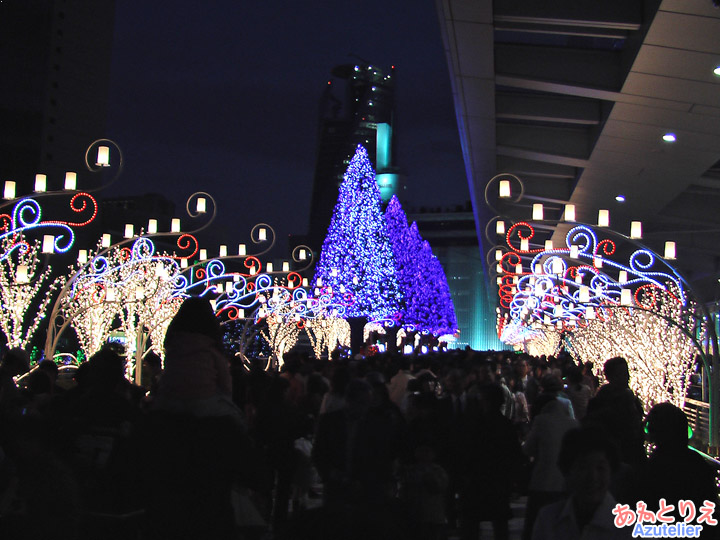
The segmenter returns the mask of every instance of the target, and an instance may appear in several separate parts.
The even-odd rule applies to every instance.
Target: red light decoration
[[[292,272],[287,275],[288,285],[288,290],[294,290],[302,284],[302,276],[296,272]]]
[[[247,277],[254,276],[258,272],[261,267],[261,263],[257,258],[253,256],[248,256],[244,261],[245,267],[251,272],[248,274],[240,274]]]
[[[0,227],[0,231],[4,231],[7,232],[10,230],[11,222],[12,224],[11,218],[12,217],[7,214],[0,214],[0,221],[1,225]]]
[[[82,227],[87,225],[93,221],[96,217],[98,212],[98,205],[96,199],[89,194],[84,192],[79,192],[74,195],[70,201],[71,210],[77,213],[83,213],[88,207],[88,199],[92,204],[92,214],[90,218],[83,222],[53,221],[49,221],[48,223],[64,225],[76,227]],[[80,201],[80,207],[76,206],[77,201]]]
[[[606,256],[609,256],[614,254],[616,250],[616,246],[613,241],[608,239],[604,239],[598,243],[595,250],[595,255],[599,252]]]
[[[182,234],[178,239],[176,243],[177,247],[182,250],[186,250],[193,249],[192,253],[186,256],[178,256],[172,257],[175,259],[180,260],[184,259],[188,260],[194,256],[198,251],[198,247],[199,245],[197,239],[193,236],[189,234]]]
[[[528,240],[528,242],[535,236],[535,230],[528,222],[519,222],[508,228],[506,235],[506,242],[509,248],[518,253],[540,253],[545,251],[544,249],[524,250],[519,249],[513,246],[511,242],[511,238],[516,230],[517,231],[517,235],[520,240]],[[529,235],[524,236],[521,227],[526,227],[529,231]]]

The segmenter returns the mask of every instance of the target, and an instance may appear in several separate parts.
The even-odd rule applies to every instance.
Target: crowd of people
[[[437,540],[454,537],[478,540],[482,522],[490,522],[495,539],[507,539],[513,498],[527,496],[523,539],[630,538],[632,529],[617,527],[611,510],[620,502],[634,509],[639,500],[655,511],[661,502],[693,501],[697,508],[718,498],[714,470],[688,448],[687,419],[682,410],[668,403],[654,405],[648,413],[630,389],[627,363],[621,358],[608,359],[600,379],[590,365],[577,365],[568,354],[543,359],[506,351],[451,350],[420,355],[377,354],[320,361],[298,351],[287,353],[280,372],[265,371],[260,361],[245,362],[223,354],[221,328],[206,300],[188,299],[166,332],[164,364],[152,354],[145,357],[141,387],[128,382],[124,357],[106,347],[77,368],[72,386],[60,385],[55,363],[45,360],[29,372],[27,355],[18,349],[6,352],[0,365],[0,539],[66,538],[153,539],[371,538]],[[719,527],[705,526],[702,537],[715,537]],[[645,447],[648,441],[656,447],[648,459]]]

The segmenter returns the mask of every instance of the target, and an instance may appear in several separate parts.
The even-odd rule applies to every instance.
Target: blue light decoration
[[[419,234],[411,236],[407,218],[397,197],[393,195],[385,211],[385,218],[387,225],[389,239],[394,257],[396,278],[402,295],[398,312],[394,317],[373,321],[387,326],[403,324],[414,328],[415,322],[407,314],[408,306],[413,304],[413,294],[415,290],[416,277],[419,271],[417,255],[421,246],[417,241]]]
[[[432,255],[429,244],[425,242],[430,253],[429,261],[425,283],[429,289],[430,303],[425,305],[429,313],[429,330],[434,336],[453,335],[458,331],[457,321],[455,311],[445,273],[440,262],[436,256]]]
[[[318,286],[326,287],[335,294],[345,294],[354,301],[347,308],[346,317],[366,317],[370,320],[392,319],[399,311],[402,295],[396,279],[394,257],[390,243],[387,225],[381,209],[380,193],[367,152],[362,146],[358,145],[356,152],[350,162],[341,184],[338,198],[311,285],[312,290]]]
[[[429,243],[423,240],[415,222],[409,226],[406,216],[397,197],[392,197],[385,212],[389,235],[395,259],[396,278],[403,294],[399,316],[381,321],[375,321],[388,325],[401,323],[407,330],[436,335],[454,334],[457,330],[457,321],[445,273],[439,261],[433,254]]]
[[[90,212],[91,216],[83,221],[73,222],[69,221],[49,220],[43,221],[41,205],[33,198],[23,198],[15,204],[10,214],[0,214],[0,243],[10,246],[0,254],[0,260],[8,259],[16,250],[27,251],[29,247],[22,237],[30,232],[49,233],[55,230],[53,243],[55,252],[64,253],[71,249],[75,238],[73,227],[80,227],[85,226],[92,222],[97,215],[98,206],[96,201],[89,193],[79,192],[74,195],[70,201],[70,207],[73,212],[78,213]]]
[[[534,322],[571,327],[582,324],[589,318],[608,318],[612,307],[636,305],[649,310],[656,309],[658,300],[655,291],[662,291],[683,306],[688,302],[682,279],[675,270],[646,249],[637,249],[631,253],[626,264],[611,259],[616,252],[616,244],[610,239],[599,240],[593,230],[588,225],[579,225],[572,228],[566,236],[566,247],[554,249],[520,249],[514,244],[519,241],[520,245],[534,237],[534,229],[528,222],[515,223],[506,233],[506,242],[509,250],[499,261],[503,271],[499,293],[501,306],[509,311],[511,321],[521,321],[531,326]],[[533,255],[527,272],[523,269],[522,256]],[[660,261],[668,271],[653,270]],[[623,291],[633,292],[631,298],[623,298]]]

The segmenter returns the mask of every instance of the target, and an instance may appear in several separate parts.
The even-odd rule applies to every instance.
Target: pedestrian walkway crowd
[[[682,410],[666,402],[646,408],[628,387],[628,364],[620,357],[606,360],[603,373],[593,373],[592,364],[579,365],[566,353],[541,358],[507,351],[450,350],[413,355],[368,351],[362,355],[321,360],[290,350],[280,371],[266,371],[261,360],[225,356],[221,329],[206,301],[187,300],[167,330],[164,363],[152,353],[144,358],[142,387],[125,378],[125,358],[106,347],[78,367],[70,384],[58,377],[58,367],[47,359],[29,371],[27,354],[19,350],[7,350],[0,365],[0,538],[17,540],[46,538],[89,539],[311,539],[474,540],[489,533],[497,540],[510,538],[508,526],[519,499],[526,500],[522,540],[632,538],[633,526],[618,527],[615,508],[644,509],[646,515],[684,521],[678,502],[691,500],[698,513],[718,501],[715,471],[688,444],[687,418]],[[702,528],[701,539],[718,537],[711,515]]]

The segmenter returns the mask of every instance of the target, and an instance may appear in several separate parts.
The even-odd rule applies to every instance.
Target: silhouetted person
[[[666,402],[653,406],[646,419],[648,441],[656,445],[640,475],[638,498],[646,503],[650,509],[657,510],[660,498],[665,498],[667,503],[675,505],[677,510],[673,514],[678,522],[682,521],[677,506],[678,500],[692,500],[697,510],[706,500],[717,504],[717,488],[714,477],[716,472],[698,453],[688,447],[688,422],[685,413],[673,404]],[[706,525],[700,538],[716,538],[719,531],[717,527],[710,527]]]
[[[158,389],[157,398],[153,400],[153,409],[170,412],[191,414],[197,417],[218,416],[231,416],[240,424],[244,424],[240,411],[232,401],[232,385],[229,363],[222,349],[222,332],[219,323],[209,302],[202,298],[188,298],[183,303],[168,327],[165,339],[165,365]]]
[[[625,359],[621,357],[615,357],[606,361],[604,365],[604,372],[607,383],[600,388],[594,398],[589,401],[586,418],[586,423],[602,425],[608,434],[615,440],[619,447],[622,461],[635,468],[641,465],[645,458],[642,422],[644,413],[642,404],[629,387],[629,372],[628,365]]]
[[[0,364],[0,416],[20,414],[22,409],[22,399],[21,394],[14,380],[15,377],[25,374],[29,371],[29,355],[22,349],[18,348],[14,348],[6,352]]]
[[[615,527],[612,511],[617,503],[609,492],[611,475],[618,465],[617,450],[611,440],[600,432],[591,428],[576,428],[567,432],[563,438],[558,459],[558,465],[564,476],[569,494],[568,498],[551,504],[541,509],[534,524],[532,540],[603,540],[628,539],[632,537],[632,527],[620,528]]]
[[[564,479],[557,463],[562,438],[568,430],[577,427],[578,422],[569,416],[568,409],[555,398],[546,403],[532,422],[530,431],[522,448],[528,456],[533,459],[533,464],[528,489],[528,500],[526,509],[523,533],[523,540],[530,538],[534,521],[540,508],[561,498],[565,495]]]
[[[495,540],[504,540],[508,539],[508,521],[511,516],[510,499],[514,483],[513,474],[519,471],[523,458],[517,434],[511,421],[501,413],[505,397],[502,387],[496,383],[480,385],[477,390],[480,412],[479,417],[467,425],[467,437],[464,443],[464,451],[462,483],[460,487],[460,516],[462,539],[467,540],[477,540],[479,531],[479,522],[491,521]]]
[[[581,420],[586,416],[588,404],[593,394],[592,389],[584,383],[582,372],[579,367],[572,365],[566,372],[568,383],[564,393],[568,396],[573,406],[573,409],[576,419]]]
[[[434,461],[435,453],[431,446],[421,445],[414,449],[414,462],[406,468],[403,484],[403,499],[406,504],[413,538],[420,540],[440,540],[447,523],[445,504],[445,492],[448,486],[449,478],[446,471]]]
[[[347,385],[345,409],[327,413],[320,416],[312,455],[314,463],[323,481],[325,504],[323,511],[325,518],[320,521],[321,528],[314,531],[313,538],[379,538],[381,534],[390,539],[396,534],[393,530],[400,520],[392,512],[392,500],[395,481],[393,468],[400,453],[400,443],[392,416],[372,407],[374,397],[372,386],[364,380],[355,379]]]

